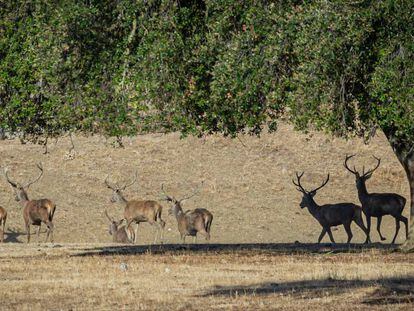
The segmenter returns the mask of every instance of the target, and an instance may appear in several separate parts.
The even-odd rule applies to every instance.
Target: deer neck
[[[29,199],[26,191],[22,190],[18,192],[17,196],[19,200],[19,204],[24,207],[30,200]]]
[[[178,221],[184,217],[184,213],[181,207],[176,205],[173,210],[173,213],[177,220]]]
[[[124,196],[124,195],[120,193],[116,194],[118,195],[118,202],[121,204],[126,205],[128,201]]]
[[[318,218],[319,213],[319,209],[321,207],[315,202],[313,198],[312,198],[310,202],[307,207],[310,214],[316,218]]]
[[[369,195],[367,190],[365,182],[362,182],[357,188],[358,192],[358,196],[361,203],[366,200],[367,196]]]

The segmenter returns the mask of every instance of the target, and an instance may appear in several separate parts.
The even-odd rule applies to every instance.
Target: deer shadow
[[[10,228],[4,232],[5,237],[4,242],[11,243],[24,243],[21,241],[17,239],[21,236],[25,236],[27,234],[24,232],[20,232],[14,229],[10,229]]]
[[[349,292],[359,288],[376,287],[374,291],[364,296],[361,302],[365,304],[374,305],[405,303],[414,303],[414,275],[401,277],[383,278],[368,280],[353,279],[355,280],[334,279],[330,278],[324,279],[296,281],[290,282],[271,282],[247,285],[239,286],[216,286],[196,296],[201,297],[215,297],[220,296],[225,297],[244,296],[253,296],[278,295],[282,294],[291,296],[298,299],[308,299],[321,298],[327,296],[337,295]]]
[[[399,246],[389,244],[373,243],[368,245],[364,244],[313,244],[309,243],[305,244],[299,243],[241,243],[237,244],[167,244],[145,245],[125,245],[127,244],[102,246],[90,248],[86,248],[81,252],[72,256],[90,256],[137,255],[150,253],[154,255],[161,255],[171,253],[207,253],[222,254],[247,251],[260,253],[296,255],[300,254],[321,253],[319,254],[330,253],[359,253],[371,249],[378,249],[388,251],[395,251]]]

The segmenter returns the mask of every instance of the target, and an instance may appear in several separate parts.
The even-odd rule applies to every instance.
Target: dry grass
[[[55,217],[55,240],[60,243],[94,243],[111,241],[107,231],[107,220],[102,213],[106,207],[112,216],[122,218],[123,206],[109,204],[111,193],[102,183],[107,174],[121,182],[131,179],[135,170],[139,172],[139,181],[124,193],[129,198],[158,199],[162,182],[169,193],[179,197],[189,192],[205,179],[201,194],[184,203],[184,208],[205,207],[214,213],[212,229],[212,241],[220,243],[285,242],[315,242],[321,230],[319,224],[309,215],[308,211],[299,209],[300,195],[290,182],[296,170],[306,170],[303,182],[309,188],[322,182],[327,173],[331,172],[331,181],[315,198],[320,203],[347,201],[358,202],[353,176],[344,169],[342,164],[346,153],[359,153],[357,165],[373,165],[372,153],[382,158],[382,164],[368,183],[368,191],[394,191],[408,197],[408,188],[403,171],[384,138],[376,137],[371,145],[365,145],[359,140],[346,141],[330,138],[322,134],[313,133],[311,137],[297,133],[283,123],[276,134],[264,134],[261,138],[241,136],[244,146],[239,141],[213,136],[203,140],[192,138],[180,140],[178,134],[141,136],[125,140],[126,149],[115,149],[106,145],[102,137],[78,137],[74,139],[77,155],[73,160],[66,160],[66,154],[70,147],[69,137],[49,146],[50,154],[42,155],[43,147],[35,145],[22,145],[17,141],[0,141],[0,165],[9,167],[12,178],[23,181],[37,173],[35,163],[42,160],[45,170],[43,178],[29,189],[30,198],[48,197],[57,203],[57,211]],[[2,177],[0,181],[0,205],[7,209],[9,216],[7,227],[9,242],[20,242],[24,240],[21,234],[24,228],[21,209],[15,201],[9,186]],[[174,243],[179,240],[175,219],[168,215],[165,203],[163,217],[167,222],[166,243]],[[152,241],[153,229],[145,223],[140,229],[139,243],[146,244]],[[382,226],[384,235],[391,241],[395,226],[392,217],[384,217]],[[354,225],[354,242],[363,242],[364,238],[362,231]],[[346,241],[345,231],[341,228],[333,233],[339,242]],[[379,241],[378,234],[373,230],[372,241]],[[397,241],[402,242],[404,238],[401,231]]]
[[[305,170],[304,184],[311,187],[320,183],[330,171],[332,181],[315,197],[319,203],[347,201],[358,202],[353,177],[341,166],[346,153],[359,153],[358,165],[375,163],[370,156],[374,154],[382,158],[382,164],[368,184],[369,191],[394,191],[408,197],[408,189],[403,172],[384,138],[380,135],[368,146],[357,140],[345,141],[314,133],[306,135],[296,133],[288,126],[282,124],[277,134],[265,134],[260,138],[241,136],[239,141],[213,136],[206,139],[191,138],[180,140],[178,134],[141,136],[125,140],[126,149],[115,149],[107,145],[102,137],[75,137],[76,155],[71,161],[67,155],[71,143],[67,137],[49,146],[49,154],[43,155],[41,145],[22,145],[17,141],[0,141],[0,167],[8,166],[13,179],[24,180],[36,173],[35,163],[42,160],[45,171],[44,177],[30,188],[29,196],[33,198],[47,197],[56,202],[55,227],[55,245],[19,244],[24,241],[22,212],[4,179],[0,179],[0,205],[7,209],[6,243],[0,246],[0,299],[3,309],[107,309],[278,309],[307,310],[312,308],[332,310],[359,309],[412,309],[414,277],[414,257],[393,252],[387,245],[375,244],[370,248],[355,245],[350,249],[343,245],[338,248],[320,247],[292,242],[315,243],[321,228],[308,212],[299,208],[300,195],[290,183],[295,170]],[[125,247],[111,246],[103,210],[107,207],[111,215],[121,218],[123,206],[109,204],[111,192],[103,186],[104,177],[110,173],[114,180],[125,181],[130,179],[137,168],[140,181],[124,193],[129,198],[157,199],[162,182],[169,193],[181,197],[205,179],[201,194],[184,203],[184,208],[206,207],[214,214],[212,229],[212,245],[191,246],[190,251],[178,245],[178,235],[175,220],[168,215],[165,203],[163,217],[167,222],[164,248],[153,246],[151,250],[146,246],[153,239],[153,230],[147,223],[139,227],[139,246]],[[385,216],[382,227],[388,243],[394,234],[394,220]],[[357,227],[353,225],[354,243],[361,243],[366,239]],[[333,232],[336,240],[343,243],[347,239],[342,227]],[[374,226],[371,237],[374,242],[380,240]],[[120,270],[121,262],[127,265],[127,271]],[[404,238],[401,231],[397,241],[402,242]]]
[[[248,246],[244,248],[209,246],[187,249],[176,248],[172,245],[161,248],[153,246],[152,251],[145,247],[119,247],[99,244],[95,245],[71,245],[50,247],[33,244],[29,246],[4,244],[0,249],[1,276],[0,280],[2,309],[34,310],[43,309],[61,310],[120,309],[144,310],[151,309],[165,310],[170,309],[184,310],[229,309],[245,310],[262,309],[307,310],[312,308],[328,310],[385,309],[412,310],[414,299],[414,256],[394,253],[389,250],[370,249],[354,253],[337,249],[304,247],[293,246],[282,248]]]

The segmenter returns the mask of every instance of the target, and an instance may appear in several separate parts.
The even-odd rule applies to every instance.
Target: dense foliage
[[[66,131],[78,131],[116,136],[131,135],[142,131],[175,130],[195,134],[219,132],[232,136],[245,131],[258,134],[266,124],[272,131],[280,117],[289,118],[300,130],[313,126],[341,135],[369,135],[377,127],[394,132],[393,136],[411,145],[414,127],[413,98],[413,9],[410,1],[233,1],[229,0],[191,1],[166,1],[160,0],[138,1],[72,1],[22,0],[0,2],[0,127],[10,132],[18,132],[33,137],[58,135]]]

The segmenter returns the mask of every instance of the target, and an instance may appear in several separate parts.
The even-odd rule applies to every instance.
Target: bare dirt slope
[[[264,134],[261,138],[245,136],[233,140],[216,136],[199,139],[191,137],[181,140],[178,134],[140,136],[124,140],[125,148],[113,148],[101,137],[75,137],[76,155],[71,161],[67,156],[70,144],[68,137],[61,139],[57,144],[51,143],[49,147],[50,154],[42,155],[43,147],[36,145],[21,145],[18,140],[0,141],[0,167],[8,167],[13,180],[24,181],[38,174],[35,163],[42,160],[45,171],[43,178],[30,188],[29,197],[34,198],[48,197],[57,203],[55,218],[55,243],[94,243],[112,241],[106,230],[108,223],[103,214],[105,208],[116,218],[122,218],[123,206],[108,203],[112,192],[103,185],[103,181],[108,173],[114,181],[125,182],[130,180],[137,169],[139,181],[125,192],[126,198],[159,199],[161,186],[164,182],[166,192],[180,198],[204,181],[200,194],[184,203],[185,210],[203,206],[213,212],[212,243],[268,243],[315,242],[321,230],[319,225],[306,210],[301,210],[299,204],[302,195],[290,184],[295,171],[306,171],[302,181],[308,188],[315,187],[323,181],[327,173],[331,173],[331,181],[315,198],[320,203],[349,201],[358,203],[353,177],[343,167],[344,156],[348,153],[358,153],[358,167],[364,164],[368,167],[374,165],[373,154],[382,158],[382,164],[368,183],[368,190],[374,192],[397,192],[408,198],[408,191],[404,173],[383,136],[375,137],[369,146],[358,140],[345,141],[331,138],[321,133],[301,134],[293,131],[291,127],[283,124],[276,134]],[[6,242],[25,242],[21,207],[15,201],[10,187],[2,176],[0,180],[0,204],[6,208],[9,214],[6,230]],[[165,236],[166,244],[179,242],[175,219],[167,214],[168,206],[164,201],[163,219],[167,222]],[[147,224],[142,224],[139,233],[139,244],[148,244],[153,238],[153,229]],[[395,224],[393,218],[385,217],[382,224],[383,232],[389,243],[394,233]],[[364,236],[357,227],[353,226],[354,242],[364,242]],[[343,227],[333,233],[339,243],[346,241]],[[380,241],[373,222],[372,241]],[[397,241],[402,242],[404,238],[402,229]],[[408,207],[404,213],[408,217]]]

